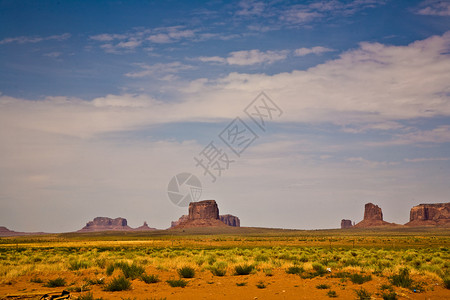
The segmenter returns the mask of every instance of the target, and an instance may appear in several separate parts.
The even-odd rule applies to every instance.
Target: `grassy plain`
[[[147,232],[72,233],[0,239],[0,299],[39,299],[42,294],[52,292],[70,291],[73,299],[256,299],[327,299],[331,298],[352,299],[450,299],[450,233],[449,229],[407,228],[400,227],[369,230],[321,230],[309,231],[251,228],[204,228]]]

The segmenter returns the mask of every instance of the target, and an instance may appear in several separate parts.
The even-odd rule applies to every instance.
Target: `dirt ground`
[[[158,274],[161,281],[157,283],[147,284],[137,279],[132,281],[132,289],[128,291],[114,292],[103,291],[101,286],[95,285],[90,287],[90,291],[95,298],[110,299],[238,299],[331,299],[326,293],[330,290],[336,291],[338,299],[356,299],[355,291],[362,287],[372,294],[372,299],[382,299],[380,292],[380,285],[389,283],[386,278],[374,276],[372,280],[361,285],[355,284],[348,280],[343,282],[338,278],[332,278],[326,276],[309,279],[302,279],[299,275],[287,274],[283,269],[273,270],[273,276],[267,276],[262,272],[242,276],[228,275],[221,277],[214,276],[208,271],[197,272],[195,278],[185,279],[190,283],[185,287],[170,287],[165,281],[169,279],[178,278],[173,272],[157,270],[149,266],[146,271],[150,274]],[[23,276],[8,284],[1,284],[0,289],[0,299],[39,299],[41,294],[58,292],[71,287],[49,288],[43,287],[43,284],[30,282],[31,276]],[[450,291],[439,285],[427,283],[426,290],[420,293],[415,293],[407,289],[394,287],[400,299],[450,299]],[[76,273],[68,272],[61,274],[46,274],[46,278],[51,279],[59,276],[65,278],[70,286],[82,285],[83,278],[100,279],[100,275],[90,274],[87,269]],[[316,289],[319,284],[328,284],[330,289]],[[85,293],[71,292],[72,300]],[[266,287],[264,288],[256,287],[261,281]],[[237,286],[237,284],[246,282],[245,286]]]

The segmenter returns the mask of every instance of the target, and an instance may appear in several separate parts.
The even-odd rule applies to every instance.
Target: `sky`
[[[168,192],[170,179],[184,173],[192,174],[202,183],[198,200],[215,199],[221,213],[239,216],[242,226],[305,229],[339,228],[341,219],[362,220],[365,203],[372,202],[382,208],[385,221],[402,224],[409,221],[409,209],[421,203],[449,202],[450,191],[450,1],[349,0],[342,1],[25,1],[0,0],[0,225],[18,231],[68,232],[80,229],[96,216],[124,217],[133,228],[147,221],[150,227],[169,228],[170,222],[187,213],[187,208],[172,202]],[[189,186],[180,182],[180,195],[191,195]]]

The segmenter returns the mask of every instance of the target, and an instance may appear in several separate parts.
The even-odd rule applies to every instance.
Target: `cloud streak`
[[[44,37],[36,36],[27,36],[11,37],[0,40],[0,45],[7,44],[15,43],[19,44],[36,43],[53,40],[59,41],[63,41],[68,39],[72,36],[71,35],[70,33],[63,33],[65,34],[57,35],[53,35]]]

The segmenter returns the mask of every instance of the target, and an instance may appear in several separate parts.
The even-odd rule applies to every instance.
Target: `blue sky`
[[[450,1],[441,1],[337,0],[330,1],[0,1],[0,224],[17,230],[40,231],[70,231],[78,229],[95,216],[126,217],[132,226],[139,226],[145,219],[152,227],[165,228],[187,210],[171,204],[166,192],[169,179],[180,172],[190,172],[199,177],[203,185],[202,199],[217,199],[221,212],[239,215],[243,226],[298,228],[336,228],[342,218],[361,221],[365,202],[372,202],[382,207],[386,221],[404,223],[408,221],[410,208],[420,203],[448,201],[450,168]],[[213,140],[235,161],[213,183],[195,163],[194,158]],[[238,116],[253,128],[258,138],[237,158],[217,136]],[[284,112],[267,123],[266,131],[261,131],[243,110],[263,90]]]

